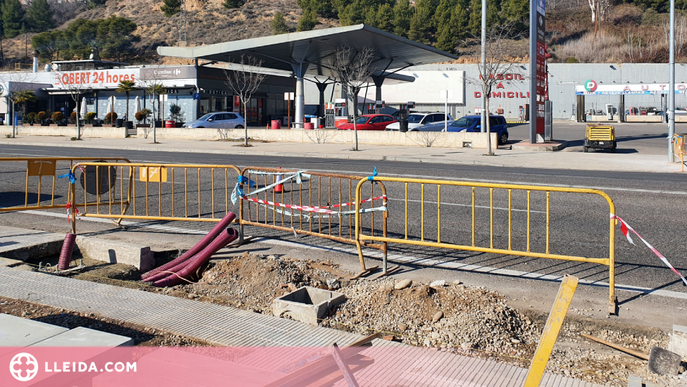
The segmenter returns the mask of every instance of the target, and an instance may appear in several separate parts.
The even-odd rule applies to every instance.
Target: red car
[[[360,116],[357,120],[356,125],[358,130],[385,130],[386,126],[392,123],[397,122],[393,116],[384,114],[369,114]],[[346,123],[338,126],[338,130],[354,130],[354,123]]]

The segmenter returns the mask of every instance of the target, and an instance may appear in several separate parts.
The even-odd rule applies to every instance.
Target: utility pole
[[[669,98],[668,121],[669,125],[668,142],[668,161],[672,163],[674,160],[673,138],[675,133],[675,0],[670,0],[670,23],[669,46]]]

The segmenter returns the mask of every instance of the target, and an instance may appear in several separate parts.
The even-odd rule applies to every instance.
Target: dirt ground
[[[323,326],[366,334],[379,332],[410,345],[432,347],[464,355],[489,358],[528,368],[546,320],[546,315],[520,311],[508,305],[506,297],[482,287],[472,287],[459,283],[434,282],[430,284],[413,283],[402,289],[395,289],[399,281],[388,278],[373,280],[351,280],[353,273],[346,272],[332,262],[296,259],[277,255],[244,254],[226,259],[212,261],[198,279],[170,288],[154,288],[140,281],[140,274],[134,267],[86,261],[86,270],[70,275],[76,278],[135,288],[246,309],[257,313],[272,314],[271,306],[272,300],[302,286],[309,286],[337,291],[346,295],[347,301],[319,323]],[[608,320],[598,320],[568,314],[547,367],[547,371],[609,386],[626,386],[628,377],[634,375],[662,386],[685,386],[687,382],[683,367],[681,376],[661,377],[648,372],[647,362],[581,337],[582,332],[648,354],[653,346],[667,348],[669,336],[657,329],[624,325]],[[32,318],[57,318],[52,316],[73,316],[64,321],[83,321],[87,325],[100,324],[112,330],[115,325],[146,336],[137,339],[138,345],[205,345],[187,338],[120,324],[93,316],[85,316],[33,305],[22,307],[21,303],[2,299],[0,303],[0,311]]]

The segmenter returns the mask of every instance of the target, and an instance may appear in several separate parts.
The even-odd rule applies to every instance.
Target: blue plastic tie
[[[373,172],[374,173],[370,176],[368,176],[368,180],[370,181],[374,181],[374,176],[375,178],[378,174],[376,166],[375,165]]]
[[[76,180],[76,178],[74,174],[71,171],[66,174],[60,175],[59,174],[58,178],[68,177],[70,181],[70,184],[75,184]]]
[[[240,175],[238,177],[239,184],[249,184],[250,187],[253,188],[257,186],[256,182],[253,181],[248,179],[247,177]]]

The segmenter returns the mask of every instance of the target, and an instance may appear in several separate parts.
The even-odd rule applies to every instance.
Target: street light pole
[[[482,0],[481,3],[481,67],[481,71],[479,72],[482,77],[488,76],[486,73],[486,46],[487,14],[487,0]],[[486,97],[487,99],[485,87],[482,91],[481,116],[481,132],[486,132]],[[486,79],[481,80],[482,85],[485,85]]]
[[[674,150],[672,141],[675,133],[675,0],[670,0],[670,25],[669,48],[669,68],[670,66],[669,74],[669,102],[668,121],[669,125],[668,142],[668,161],[672,163],[674,160]]]

